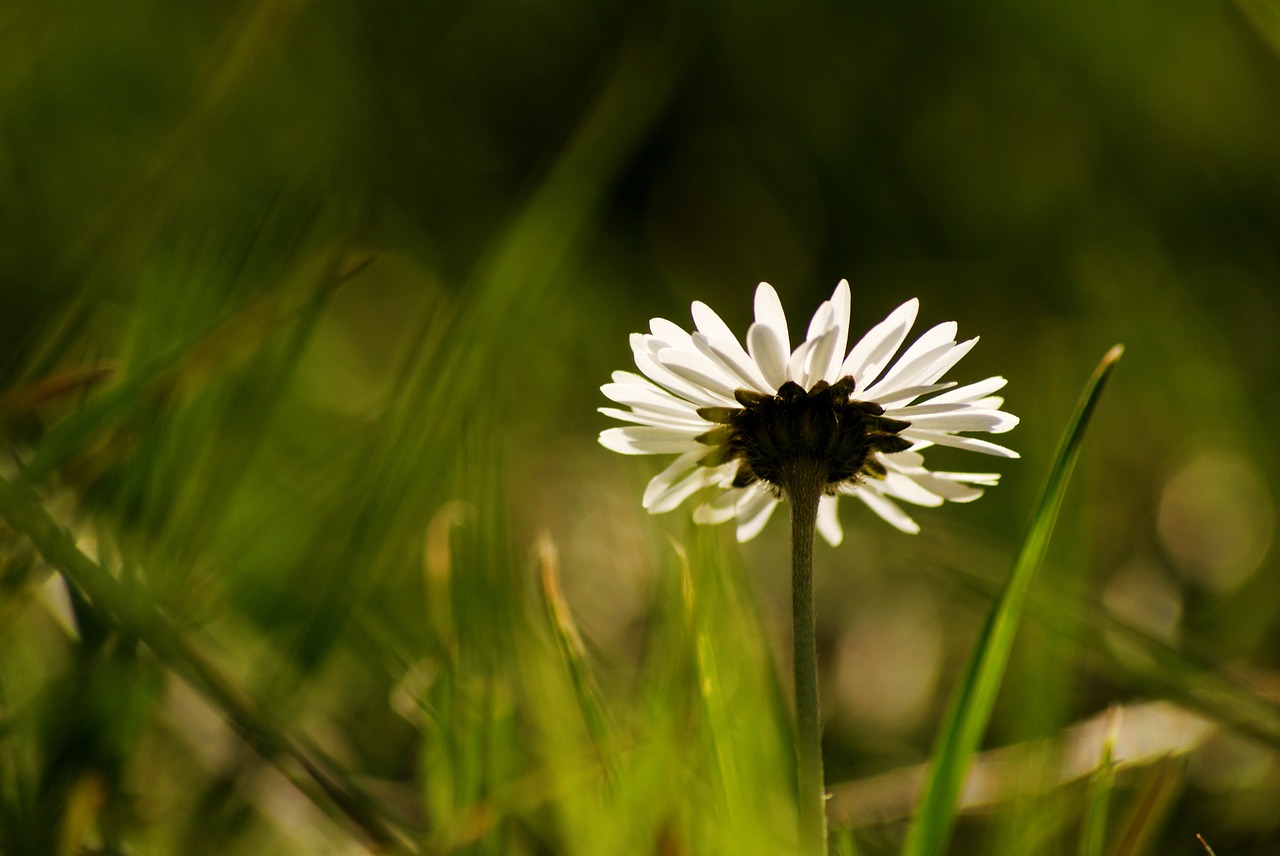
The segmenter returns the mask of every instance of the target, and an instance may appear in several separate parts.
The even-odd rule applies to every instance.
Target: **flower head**
[[[701,301],[692,304],[695,333],[664,319],[652,319],[649,334],[632,334],[631,343],[639,374],[619,371],[601,390],[610,399],[631,409],[600,407],[601,413],[634,424],[604,430],[598,439],[608,449],[627,454],[676,454],[676,460],[650,481],[642,503],[652,513],[668,512],[706,487],[720,491],[693,511],[696,523],[719,523],[737,518],[737,540],[746,541],[760,532],[785,492],[787,468],[801,460],[825,472],[825,493],[819,504],[817,529],[833,546],[843,539],[836,506],[840,496],[852,494],[893,526],[912,534],[920,529],[896,501],[928,506],[975,500],[1000,478],[998,474],[929,471],[921,452],[935,443],[1002,457],[1019,457],[1015,451],[959,432],[1004,433],[1017,425],[1018,418],[999,409],[1004,400],[993,394],[1007,383],[999,376],[963,386],[940,380],[979,340],[955,341],[957,324],[947,321],[928,330],[894,360],[917,316],[918,300],[906,301],[847,351],[851,297],[848,282],[843,280],[813,315],[804,341],[793,350],[785,314],[774,288],[761,282],[755,296],[755,322],[747,331],[745,348],[718,315]]]

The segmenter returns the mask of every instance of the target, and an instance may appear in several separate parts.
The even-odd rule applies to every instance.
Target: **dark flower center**
[[[910,448],[911,442],[897,435],[911,423],[884,417],[884,408],[873,402],[850,400],[855,384],[853,377],[845,377],[831,385],[821,380],[809,391],[790,381],[782,385],[775,396],[739,389],[734,395],[743,408],[704,407],[698,410],[699,415],[718,426],[697,438],[712,449],[699,463],[713,467],[736,459],[739,468],[733,484],[740,487],[761,480],[780,492],[785,488],[786,475],[799,461],[825,468],[826,490],[864,476],[882,478],[886,473],[872,453],[892,453]]]

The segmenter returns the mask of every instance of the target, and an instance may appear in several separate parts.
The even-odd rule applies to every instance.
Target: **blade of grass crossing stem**
[[[1045,555],[1071,474],[1079,454],[1083,436],[1101,394],[1124,348],[1118,344],[1103,357],[1089,382],[1058,449],[1050,474],[1040,497],[1027,536],[1019,552],[1010,575],[985,624],[943,724],[918,812],[909,832],[903,856],[940,856],[944,853],[954,827],[959,793],[966,773],[991,716],[1031,580]]]
[[[1109,713],[1107,730],[1098,767],[1091,776],[1087,787],[1085,811],[1079,849],[1080,856],[1104,856],[1109,809],[1115,778],[1113,755],[1121,708],[1113,707]]]

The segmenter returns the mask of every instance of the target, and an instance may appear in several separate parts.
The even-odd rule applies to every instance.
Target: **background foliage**
[[[746,548],[677,514],[647,518],[638,499],[655,462],[619,458],[597,447],[599,385],[630,362],[625,335],[704,299],[744,331],[756,281],[774,282],[793,316],[806,317],[842,276],[854,284],[856,329],[918,294],[925,325],[951,318],[982,341],[957,379],[1009,376],[1009,408],[1023,417],[1002,485],[977,504],[923,512],[915,539],[851,513],[844,546],[818,552],[819,619],[833,816],[865,853],[896,853],[911,805],[910,770],[928,758],[942,708],[1015,549],[1081,383],[1110,343],[1129,347],[1095,423],[1043,574],[1037,579],[987,746],[1017,748],[981,758],[991,789],[971,795],[953,852],[1076,852],[1100,792],[1111,806],[1106,852],[1196,853],[1198,831],[1223,855],[1274,852],[1280,784],[1280,581],[1273,554],[1280,360],[1280,10],[1272,3],[804,3],[366,2],[44,4],[10,0],[0,10],[0,420],[5,442],[0,540],[0,852],[353,853],[373,844],[432,853],[779,853],[793,845],[786,707],[786,531],[778,522]],[[1116,783],[1098,786],[1098,715],[1115,703]],[[976,466],[937,449],[946,467]]]

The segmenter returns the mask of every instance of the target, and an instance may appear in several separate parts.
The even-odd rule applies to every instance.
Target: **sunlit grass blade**
[[[831,836],[832,850],[833,856],[859,856],[852,827],[844,827],[846,828],[833,830]]]
[[[736,755],[729,739],[732,731],[729,720],[730,715],[725,702],[726,685],[719,673],[719,660],[706,628],[709,610],[699,586],[695,582],[694,569],[685,548],[673,544],[680,567],[685,617],[693,654],[694,684],[697,688],[700,717],[706,721],[707,750],[709,758],[718,774],[719,791],[723,798],[727,817],[731,826],[741,824],[743,812],[740,790],[741,776],[736,763]]]
[[[1101,394],[1123,350],[1118,344],[1104,356],[1087,386],[1060,445],[1026,537],[1008,579],[983,628],[941,730],[919,810],[908,834],[905,856],[940,856],[945,850],[954,827],[957,803],[963,779],[991,716],[1032,578],[1045,555],[1071,474],[1079,454],[1084,433]]]
[[[674,638],[680,641],[681,684],[671,688],[689,704],[683,711],[669,710],[659,716],[678,715],[677,733],[687,745],[678,752],[682,765],[690,765],[698,771],[691,791],[671,803],[686,826],[688,853],[732,853],[738,856],[794,852],[795,819],[794,792],[787,785],[795,776],[786,713],[766,643],[767,633],[744,588],[741,567],[736,564],[720,533],[699,529],[685,546],[672,542],[679,589],[672,592],[682,620]],[[670,709],[672,693],[660,704]],[[761,703],[771,697],[776,704]]]
[[[1176,757],[1167,759],[1151,768],[1115,838],[1115,842],[1108,852],[1108,856],[1139,856],[1147,851],[1147,845],[1159,830],[1168,811],[1181,790],[1185,778],[1186,762],[1184,758]]]
[[[603,769],[606,780],[612,784],[616,777],[616,765],[612,757],[612,745],[606,712],[600,698],[598,688],[585,658],[585,647],[559,586],[559,561],[557,551],[549,535],[544,533],[538,542],[537,551],[542,593],[559,652],[567,667],[576,699],[581,710],[592,744]]]
[[[1115,773],[1113,754],[1121,708],[1113,707],[1109,714],[1108,732],[1103,742],[1102,754],[1098,767],[1090,778],[1087,789],[1085,812],[1079,850],[1080,856],[1104,856],[1109,810],[1114,783]]]

